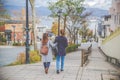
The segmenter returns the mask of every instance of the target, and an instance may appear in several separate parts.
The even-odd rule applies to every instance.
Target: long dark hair
[[[48,40],[48,34],[47,33],[43,33],[42,42],[42,44],[47,44]]]

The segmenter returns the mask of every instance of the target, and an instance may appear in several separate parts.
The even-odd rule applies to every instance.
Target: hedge
[[[79,45],[80,47],[80,44],[76,45],[77,44],[70,44],[66,49],[66,51],[67,53],[75,51],[78,47]]]

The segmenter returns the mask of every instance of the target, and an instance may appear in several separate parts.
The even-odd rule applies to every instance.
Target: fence
[[[83,67],[84,63],[85,65],[88,60],[88,57],[90,54],[92,50],[91,51],[92,45],[92,44],[86,49],[80,49],[82,50],[81,57],[81,67]]]

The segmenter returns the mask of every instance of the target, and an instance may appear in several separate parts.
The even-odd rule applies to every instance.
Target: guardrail
[[[81,67],[83,67],[84,63],[85,65],[88,60],[88,57],[90,54],[92,50],[91,51],[92,45],[92,44],[86,49],[80,49],[82,50],[81,57]]]

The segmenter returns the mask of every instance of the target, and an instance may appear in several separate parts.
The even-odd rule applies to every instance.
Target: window
[[[114,24],[116,24],[116,15],[114,15]]]
[[[119,26],[120,24],[120,14],[118,20],[119,22]]]

